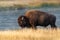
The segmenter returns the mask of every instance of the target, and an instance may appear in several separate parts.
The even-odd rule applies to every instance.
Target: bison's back
[[[25,13],[25,17],[26,15],[28,17],[32,15],[33,16],[37,16],[44,15],[48,15],[48,13],[37,10],[29,10]]]

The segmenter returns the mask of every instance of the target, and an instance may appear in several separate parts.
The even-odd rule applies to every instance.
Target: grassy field
[[[12,30],[4,31],[0,31],[0,40],[60,40],[60,29],[55,30],[49,29],[39,29],[35,30],[31,29],[24,29],[20,30]]]

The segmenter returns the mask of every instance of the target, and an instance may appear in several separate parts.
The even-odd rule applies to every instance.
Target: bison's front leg
[[[37,29],[35,25],[32,25],[32,29]]]
[[[30,20],[31,28],[33,29],[37,29],[36,24],[33,20]]]

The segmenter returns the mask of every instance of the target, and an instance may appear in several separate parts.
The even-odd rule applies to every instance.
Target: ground
[[[19,30],[10,30],[4,31],[0,31],[0,40],[60,40],[60,29],[55,30],[51,29],[39,29],[35,30],[31,29],[23,29]]]

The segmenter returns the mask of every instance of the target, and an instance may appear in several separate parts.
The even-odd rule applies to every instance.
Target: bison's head
[[[18,21],[19,26],[21,26],[23,28],[29,25],[29,22],[27,17],[25,16],[19,16]]]

